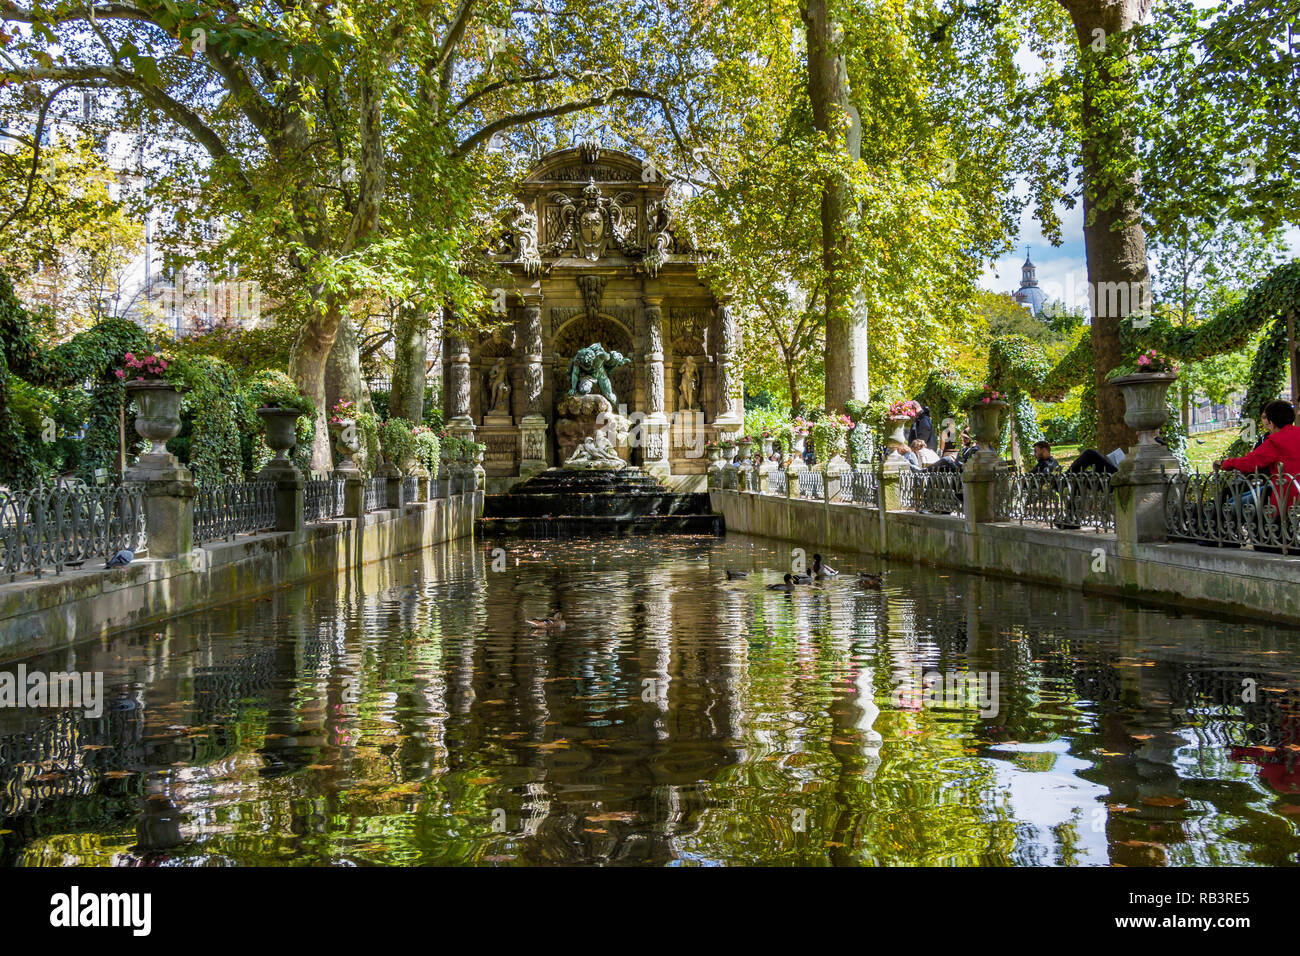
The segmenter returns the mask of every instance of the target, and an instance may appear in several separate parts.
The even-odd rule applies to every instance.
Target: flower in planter
[[[115,375],[120,381],[130,378],[135,381],[143,381],[172,380],[172,377],[165,374],[171,364],[164,356],[151,354],[140,357],[131,352],[126,352],[123,357],[124,367],[115,370]]]
[[[1115,379],[1138,373],[1163,374],[1177,374],[1179,369],[1178,365],[1167,357],[1160,355],[1154,348],[1138,353],[1132,365],[1121,365],[1108,374],[1108,379]]]
[[[1006,393],[997,391],[990,386],[985,385],[978,395],[976,401],[980,404],[987,405],[994,401],[1006,401],[1008,397]]]
[[[330,424],[340,426],[355,419],[356,413],[356,406],[354,402],[340,399],[331,410]]]

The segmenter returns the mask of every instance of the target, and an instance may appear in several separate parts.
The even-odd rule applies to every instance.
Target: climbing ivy
[[[1159,314],[1142,316],[1143,325],[1134,327],[1131,316],[1120,321],[1120,343],[1128,355],[1150,347],[1184,364],[1243,348],[1259,330],[1266,329],[1253,361],[1243,403],[1243,418],[1255,420],[1266,403],[1279,395],[1287,377],[1287,315],[1300,315],[1300,259],[1276,267],[1250,290],[1248,295],[1195,327],[1178,327]],[[1041,434],[1031,399],[1059,402],[1070,388],[1081,385],[1080,440],[1085,447],[1094,444],[1097,424],[1094,367],[1089,328],[1083,328],[1078,342],[1054,365],[1050,365],[1039,349],[1020,335],[998,339],[990,347],[988,385],[1009,394],[1015,413],[1012,417],[1023,454],[1028,455]],[[918,399],[930,407],[935,420],[963,412],[970,387],[950,372],[935,372],[927,380]],[[1171,413],[1161,435],[1172,451],[1184,464],[1186,439],[1171,391],[1169,398]],[[1228,449],[1231,455],[1243,454],[1249,446],[1240,438]]]

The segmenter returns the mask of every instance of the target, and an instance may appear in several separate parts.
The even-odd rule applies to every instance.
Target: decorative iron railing
[[[797,472],[797,484],[796,488],[798,496],[802,498],[814,498],[821,499],[824,495],[823,475],[819,472],[808,470]]]
[[[275,481],[254,481],[250,482],[233,482],[198,486],[194,502],[194,543],[200,544],[220,539],[232,540],[237,534],[253,534],[273,528],[276,524],[275,501]]]
[[[1115,527],[1115,509],[1109,474],[1090,472],[1073,473],[1029,474],[1011,475],[999,488],[996,508],[998,519],[1042,524],[1061,529],[1071,530],[1087,528],[1101,531],[1113,531]]]
[[[339,517],[345,513],[345,483],[342,479],[324,478],[316,476],[304,483],[304,519],[307,524]]]
[[[964,506],[961,473],[954,471],[918,471],[910,470],[900,474],[900,498],[904,509],[924,513],[958,515],[964,514]]]
[[[405,476],[402,481],[402,498],[403,502],[412,502],[417,499],[418,489],[417,478],[413,476]]]
[[[875,472],[867,470],[844,471],[840,476],[838,494],[836,500],[855,503],[871,507],[878,507],[879,479]]]
[[[788,472],[782,469],[777,469],[770,473],[768,481],[768,492],[773,495],[786,496],[788,492]]]
[[[0,490],[0,571],[12,582],[18,573],[30,572],[39,577],[48,568],[59,574],[66,567],[77,568],[92,558],[108,558],[123,548],[138,553],[145,549],[147,540],[142,484],[132,483],[106,487],[89,487],[78,483],[18,491]]]
[[[1272,477],[1226,471],[1207,474],[1195,472],[1172,475],[1167,482],[1164,502],[1166,530],[1170,539],[1220,546],[1245,548],[1287,554],[1300,552],[1300,478],[1288,474]]]
[[[719,487],[723,490],[737,490],[738,486],[737,471],[736,466],[729,464],[725,464],[718,472]]]
[[[366,480],[365,495],[365,511],[385,509],[389,507],[388,498],[388,479],[384,477],[373,477]]]

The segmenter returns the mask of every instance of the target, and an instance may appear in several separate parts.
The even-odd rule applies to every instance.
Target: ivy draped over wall
[[[1300,316],[1300,259],[1278,266],[1256,284],[1244,298],[1196,327],[1176,327],[1163,316],[1152,316],[1144,327],[1134,327],[1130,316],[1120,321],[1120,344],[1128,355],[1150,347],[1182,364],[1243,348],[1259,330],[1268,328],[1253,361],[1243,403],[1243,418],[1256,420],[1264,404],[1280,395],[1287,377],[1287,315]],[[1079,341],[1052,367],[1039,349],[1020,335],[998,339],[990,346],[988,386],[1008,393],[1022,455],[1030,457],[1033,443],[1043,436],[1030,397],[1039,401],[1060,401],[1071,387],[1082,385],[1080,440],[1085,448],[1095,443],[1096,429],[1095,375],[1089,328],[1085,330]],[[930,408],[936,422],[948,415],[963,415],[970,385],[948,371],[930,374],[918,399]],[[1161,435],[1172,451],[1185,465],[1185,437],[1171,391],[1169,399],[1171,414]],[[1230,455],[1244,454],[1250,447],[1240,438],[1227,450]],[[1003,443],[1009,439],[1010,422],[1004,428]]]

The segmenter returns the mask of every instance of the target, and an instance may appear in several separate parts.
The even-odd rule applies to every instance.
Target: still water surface
[[[7,865],[602,864],[1151,865],[1292,864],[1300,860],[1300,636],[1286,628],[1158,610],[1058,590],[908,565],[862,564],[887,573],[883,591],[863,590],[846,577],[789,594],[764,590],[791,561],[785,545],[735,536],[598,542],[517,541],[461,543],[22,663],[32,670],[103,670],[107,702],[101,718],[26,710],[0,710],[0,863]],[[536,631],[526,623],[559,607],[568,623],[562,632]],[[722,568],[773,569],[729,583]],[[928,672],[945,676],[947,692],[923,692]]]

